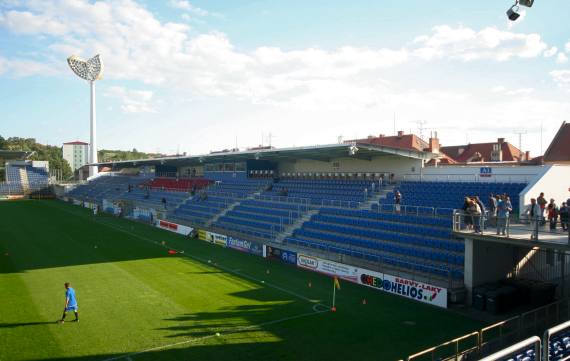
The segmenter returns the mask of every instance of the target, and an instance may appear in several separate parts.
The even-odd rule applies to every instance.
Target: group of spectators
[[[465,215],[464,223],[468,229],[472,230],[476,233],[481,233],[483,228],[487,225],[496,227],[496,235],[506,235],[506,230],[508,227],[510,215],[513,210],[513,206],[511,202],[510,198],[507,194],[499,195],[490,194],[488,201],[488,209],[478,196],[470,196],[466,197],[462,209]],[[550,230],[555,231],[559,223],[562,231],[569,231],[570,199],[562,203],[559,208],[554,199],[546,200],[544,193],[541,193],[537,198],[532,198],[531,203],[527,208],[525,214],[528,216],[533,232],[530,239],[537,239],[538,235],[537,233],[539,225],[544,226],[548,220]]]
[[[537,230],[539,225],[544,226],[548,220],[550,230],[555,232],[559,219],[560,221],[560,225],[563,231],[568,231],[569,227],[570,199],[562,203],[560,208],[552,197],[548,203],[543,192],[536,198],[531,198],[531,203],[527,208],[526,213],[529,218],[531,224],[531,228],[535,230],[531,238],[535,239],[537,236]]]
[[[510,198],[507,194],[498,195],[490,194],[488,201],[489,208],[488,211],[485,205],[478,196],[469,196],[465,197],[462,209],[465,215],[464,223],[468,229],[472,230],[476,233],[481,233],[486,223],[491,226],[496,226],[496,235],[506,235],[506,231],[511,213],[513,211],[513,207]]]

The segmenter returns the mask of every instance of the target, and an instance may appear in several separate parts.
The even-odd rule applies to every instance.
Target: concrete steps
[[[274,242],[282,243],[285,238],[291,236],[294,232],[296,230],[302,227],[305,222],[310,220],[312,216],[319,213],[319,209],[312,209],[300,217],[293,223],[284,228],[284,230],[277,235]]]

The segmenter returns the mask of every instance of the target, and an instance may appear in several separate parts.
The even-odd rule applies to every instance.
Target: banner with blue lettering
[[[231,237],[227,237],[227,247],[235,249],[244,252],[262,256],[263,252],[262,244],[256,242],[243,240]]]
[[[421,302],[426,303],[445,308],[447,308],[447,289],[416,281],[411,280],[382,273],[361,269],[360,268],[359,273],[358,283],[366,286],[401,296]]]
[[[277,258],[286,263],[297,265],[297,253],[292,251],[282,249],[271,246],[266,246],[266,256],[268,257]]]

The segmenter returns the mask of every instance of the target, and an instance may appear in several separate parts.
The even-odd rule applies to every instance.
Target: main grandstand
[[[267,258],[276,258],[305,270],[314,271],[404,298],[443,308],[469,308],[479,319],[496,320],[538,307],[545,311],[530,311],[537,319],[524,331],[527,316],[521,315],[479,330],[475,346],[457,349],[454,355],[485,355],[527,336],[539,334],[567,316],[568,245],[565,233],[543,234],[532,244],[516,235],[526,235],[515,227],[525,222],[525,211],[531,198],[544,190],[559,200],[566,196],[566,185],[556,180],[570,177],[569,167],[564,165],[498,161],[433,166],[442,155],[427,149],[407,149],[379,144],[351,142],[342,144],[279,149],[271,148],[141,160],[99,163],[98,167],[111,169],[83,183],[72,185],[48,185],[47,164],[23,160],[6,162],[6,182],[2,187],[5,196],[19,197],[50,188],[63,200],[89,208],[95,208],[119,217],[127,218],[236,250]],[[492,229],[473,234],[466,226],[466,216],[461,210],[465,197],[479,196],[487,204],[489,194],[500,194],[510,197],[514,213],[509,237],[496,237]],[[567,355],[564,328],[553,333],[550,349],[552,354]],[[411,356],[410,360],[436,354],[451,356],[445,343],[429,352]],[[531,343],[511,353],[516,357],[537,357]],[[497,331],[502,334],[491,343],[482,339]],[[491,228],[494,220],[488,214],[483,227]]]

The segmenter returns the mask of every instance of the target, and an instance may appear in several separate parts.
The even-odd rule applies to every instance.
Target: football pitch
[[[94,216],[86,209],[56,201],[0,201],[0,360],[108,360],[138,361],[148,360],[396,360],[433,345],[480,328],[482,324],[459,314],[341,281],[341,289],[337,291],[336,312],[329,312],[333,285],[330,278],[285,264],[184,237],[146,225],[105,215]],[[70,282],[76,290],[80,316],[80,323],[73,323],[73,313],[68,313],[66,324],[56,324],[65,305],[63,282]],[[171,248],[185,253],[168,254]]]

